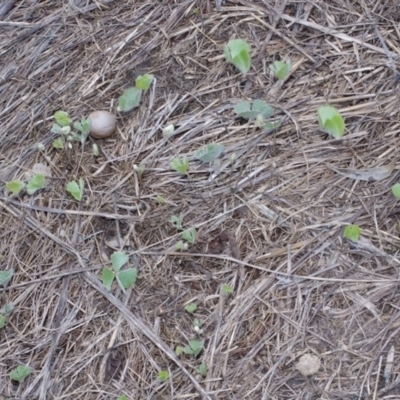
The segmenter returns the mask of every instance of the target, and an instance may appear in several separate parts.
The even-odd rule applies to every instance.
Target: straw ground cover
[[[107,3],[78,1],[18,2],[0,24],[0,179],[2,189],[9,180],[20,179],[38,163],[48,166],[47,187],[31,196],[0,194],[0,235],[1,271],[16,271],[7,287],[1,289],[1,306],[12,303],[14,308],[0,334],[0,395],[7,399],[115,399],[122,395],[129,399],[390,399],[400,397],[399,352],[399,207],[390,187],[399,181],[397,163],[399,124],[399,7],[396,1],[275,2],[271,1],[129,1]],[[96,109],[112,111],[119,120],[114,137],[98,142],[100,157],[93,157],[90,138],[83,149],[76,142],[72,151],[53,149],[51,128],[55,111],[64,110],[77,121]],[[274,106],[283,122],[279,129],[268,134],[235,116],[232,108],[244,99],[262,99]],[[109,292],[101,283],[101,270],[110,264],[111,253],[120,250],[129,255],[129,266],[138,269],[137,283],[124,293],[115,283]],[[156,77],[137,109],[125,114],[116,112],[119,96],[144,72]],[[344,138],[336,141],[320,130],[315,110],[327,102],[339,109],[347,124]],[[237,37],[250,43],[253,64],[246,77],[225,61],[222,45]],[[215,167],[195,160],[194,152],[208,143],[222,144],[225,150]],[[180,252],[175,249],[183,234],[171,222],[172,215],[181,218],[183,229],[196,228],[196,239]],[[272,77],[268,65],[284,58],[293,62],[289,76],[283,83]],[[303,376],[296,367],[303,354],[315,355],[321,366],[311,376]],[[77,203],[64,189],[69,181],[81,179],[86,183],[82,201]],[[8,375],[21,364],[30,367],[30,375],[18,386]],[[342,237],[345,226],[353,223],[361,226],[361,238],[355,243]],[[174,157],[189,158],[188,174],[179,174],[169,167]],[[203,344],[200,354],[174,354],[177,346],[195,348],[195,340]],[[174,123],[174,135],[165,139],[161,130]],[[376,174],[376,167],[384,167],[384,174]]]

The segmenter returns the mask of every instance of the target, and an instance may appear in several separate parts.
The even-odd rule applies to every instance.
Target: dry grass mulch
[[[390,189],[398,180],[399,95],[400,9],[397,0],[305,2],[263,0],[115,1],[105,5],[97,1],[30,1],[18,1],[0,23],[0,236],[1,270],[15,270],[11,283],[1,290],[1,306],[12,302],[15,308],[0,334],[0,397],[16,399],[114,399],[124,394],[130,399],[400,399],[399,337],[400,323],[399,206]],[[101,157],[93,157],[90,138],[83,149],[77,142],[71,151],[52,149],[53,112],[62,109],[78,120],[96,109],[110,110],[118,117],[117,131],[112,138],[99,142]],[[284,124],[275,132],[265,132],[234,115],[233,106],[242,99],[262,99],[273,105]],[[102,287],[101,272],[115,250],[124,250],[140,273],[136,284],[124,294],[115,283],[111,292]],[[4,188],[6,181],[24,178],[36,163],[46,164],[51,172],[46,188],[32,196],[11,197]],[[152,73],[156,78],[137,109],[124,115],[116,111],[118,97],[141,73]],[[221,48],[232,38],[243,38],[251,44],[253,65],[246,77],[225,61]],[[316,109],[326,102],[338,108],[346,120],[346,137],[335,141],[318,128]],[[226,146],[218,167],[196,161],[193,152],[208,142]],[[197,228],[196,242],[181,253],[174,248],[181,235],[169,220],[182,212],[184,228]],[[302,354],[316,355],[322,364],[317,373],[304,377],[295,367]],[[289,58],[294,66],[285,82],[277,82],[268,69],[270,62]],[[175,356],[174,349],[194,339],[205,341],[199,357]],[[87,189],[80,205],[64,191],[69,180],[83,178]],[[30,376],[20,385],[11,382],[9,372],[21,363],[33,368]],[[190,170],[186,176],[174,172],[168,164],[176,156],[189,158]],[[361,227],[362,236],[356,244],[343,238],[344,226],[354,223]],[[162,136],[162,128],[171,123],[177,128],[169,140]],[[170,378],[165,383],[156,379],[159,370],[169,370]],[[193,316],[184,310],[190,302],[198,306]],[[234,288],[228,297],[220,289],[226,283]],[[203,377],[196,371],[203,362],[209,368]],[[200,320],[201,331],[194,330],[193,318]],[[134,168],[145,164],[143,174]]]

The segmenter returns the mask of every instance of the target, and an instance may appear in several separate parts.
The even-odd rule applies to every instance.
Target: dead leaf
[[[338,173],[348,178],[363,181],[371,181],[369,180],[379,181],[383,180],[389,177],[393,170],[395,166],[395,159],[391,163],[385,166],[376,167],[368,169],[361,170],[355,169],[339,169],[332,166],[328,165],[329,168]]]

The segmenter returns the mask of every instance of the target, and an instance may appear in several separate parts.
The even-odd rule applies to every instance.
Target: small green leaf
[[[241,39],[236,39],[228,42],[224,47],[224,51],[225,57],[228,62],[233,64],[241,73],[245,74],[249,71],[251,64],[250,48],[249,44],[245,41]]]
[[[128,398],[124,395],[119,397],[118,396],[117,400],[128,400]]]
[[[62,111],[57,111],[54,115],[56,122],[62,127],[64,127],[70,125],[72,121],[69,117],[67,112]]]
[[[196,159],[197,159],[204,162],[212,162],[220,157],[220,156],[224,151],[224,147],[223,145],[211,143],[206,145],[195,151],[194,155]]]
[[[28,182],[27,187],[27,193],[30,195],[34,194],[37,191],[43,189],[46,185],[46,183],[45,176],[41,174],[37,174]]]
[[[6,287],[9,282],[14,274],[14,270],[12,269],[11,269],[7,271],[0,271],[0,286]]]
[[[135,268],[131,268],[118,272],[116,275],[118,281],[121,287],[126,290],[135,284],[137,280],[138,270]]]
[[[205,376],[207,374],[208,368],[206,364],[202,363],[198,368],[198,369],[195,371],[199,374],[203,376]]]
[[[190,346],[186,346],[182,348],[182,352],[188,355],[192,355],[194,354],[192,348]]]
[[[6,183],[6,187],[8,191],[12,192],[14,195],[18,195],[22,190],[25,186],[25,185],[26,184],[21,181],[17,180],[13,180]]]
[[[79,184],[75,181],[72,181],[67,184],[66,188],[67,192],[68,192],[73,196],[75,200],[80,201],[81,201],[83,194],[84,183],[83,179],[80,179]],[[82,186],[81,184],[82,182]]]
[[[165,203],[165,201],[164,197],[160,196],[162,195],[157,195],[156,200],[157,202],[161,204]]]
[[[233,293],[233,288],[232,286],[227,284],[223,284],[221,288],[222,289],[222,293],[225,295],[229,295]]]
[[[126,89],[123,93],[121,97],[119,99],[119,108],[118,106],[119,111],[127,112],[139,106],[141,98],[142,92],[141,90],[135,87],[131,87],[133,88]]]
[[[344,231],[344,237],[354,242],[357,242],[359,238],[361,231],[360,227],[357,225],[349,225],[348,227],[347,225]]]
[[[201,353],[202,349],[203,349],[204,341],[192,340],[193,341],[189,341],[189,345],[192,351],[191,355],[192,354],[196,356]],[[185,353],[188,354],[190,353]]]
[[[273,73],[278,79],[283,80],[288,76],[291,67],[291,63],[290,61],[286,62],[279,61],[275,61],[274,63],[270,65],[270,68]]]
[[[51,130],[52,133],[61,134],[63,134],[63,130],[61,126],[58,124],[53,124]]]
[[[195,303],[191,303],[185,306],[185,310],[189,313],[192,314],[196,311],[197,307]]]
[[[185,249],[185,245],[183,241],[181,240],[177,242],[175,246],[175,249],[178,251],[183,251]]]
[[[195,241],[196,237],[196,233],[197,233],[195,228],[191,228],[191,229],[183,231],[182,234],[182,238],[189,242],[193,244]]]
[[[6,324],[6,318],[5,316],[0,314],[0,329],[4,328],[4,327]]]
[[[187,173],[189,163],[187,157],[183,157],[183,159],[180,159],[177,157],[173,159],[170,164],[171,169],[183,174]]]
[[[392,192],[394,196],[395,196],[397,200],[400,200],[400,184],[398,183],[396,183],[396,184],[392,186]]]
[[[274,109],[268,104],[262,100],[255,100],[251,102],[247,101],[240,102],[234,106],[234,112],[241,117],[247,119],[254,119],[260,116],[265,119],[271,117],[274,113]]]
[[[24,365],[19,365],[18,367],[11,371],[10,376],[11,379],[20,383],[24,381],[30,374],[32,369]]]
[[[281,126],[282,122],[281,120],[276,120],[278,121],[269,121],[265,122],[264,127],[265,130],[273,130],[279,128]]]
[[[123,265],[127,263],[129,259],[128,255],[126,255],[126,253],[119,251],[117,251],[113,253],[110,258],[111,258],[112,265],[114,270],[117,272],[120,270]]]
[[[59,149],[63,149],[64,147],[64,141],[61,137],[56,139],[55,139],[52,144],[54,148]]]
[[[200,323],[199,319],[195,318],[193,321],[193,325],[196,329],[196,327],[199,328],[201,327],[201,321]]]
[[[178,345],[177,347],[176,345],[175,353],[178,357],[179,356],[183,353],[183,347]]]
[[[85,136],[85,137],[89,134],[90,130],[91,124],[89,119],[84,119],[84,118],[79,122],[75,122],[74,124],[74,128],[81,132],[81,134]]]
[[[111,269],[105,267],[102,271],[102,279],[104,287],[108,290],[111,290],[112,285],[114,278],[114,272],[110,270]]]
[[[345,124],[343,119],[341,115],[337,109],[329,105],[325,105],[318,108],[318,119],[321,127],[330,134],[337,139],[341,138],[345,131]]]
[[[2,307],[2,310],[1,308],[0,313],[5,315],[8,316],[13,312],[14,308],[14,307],[13,303],[9,303]]]
[[[164,382],[169,379],[169,372],[166,370],[162,370],[158,372],[158,380],[161,380],[159,381]]]
[[[182,230],[183,215],[181,212],[178,217],[175,215],[171,216],[171,222],[178,230]]]
[[[155,77],[151,74],[144,74],[146,75],[142,75],[138,76],[135,82],[137,88],[144,91],[148,90],[148,89],[154,78]]]

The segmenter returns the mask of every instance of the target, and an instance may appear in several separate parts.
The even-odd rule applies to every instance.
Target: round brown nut
[[[94,111],[90,114],[88,118],[90,121],[91,126],[90,129],[90,134],[93,138],[100,139],[108,138],[112,135],[116,128],[116,120],[114,116],[109,112],[105,111],[97,110],[99,111]]]

